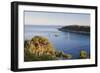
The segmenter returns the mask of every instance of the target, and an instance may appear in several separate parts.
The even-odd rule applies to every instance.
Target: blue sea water
[[[87,53],[89,59],[90,57],[90,35],[88,34],[79,33],[75,32],[63,32],[58,30],[58,28],[61,28],[61,26],[51,26],[43,25],[45,26],[37,25],[25,25],[24,28],[24,39],[26,40],[30,40],[32,37],[37,36],[43,36],[48,38],[51,43],[52,41],[53,46],[57,49],[56,50],[62,51],[67,54],[71,54],[72,55],[72,59],[78,59],[80,56],[80,52],[81,50],[85,50]]]

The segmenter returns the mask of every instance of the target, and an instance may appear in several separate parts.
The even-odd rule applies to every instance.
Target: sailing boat
[[[68,31],[68,41],[70,39],[70,35]]]

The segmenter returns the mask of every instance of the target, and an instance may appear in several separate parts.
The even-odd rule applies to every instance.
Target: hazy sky
[[[78,13],[64,13],[50,12],[38,12],[34,11],[36,12],[32,11],[34,12],[26,11],[24,13],[25,17],[24,15],[25,19],[25,24],[31,24],[42,25],[40,24],[47,25],[75,25],[73,24],[82,25],[90,25],[90,14],[86,14],[80,13],[82,14]]]

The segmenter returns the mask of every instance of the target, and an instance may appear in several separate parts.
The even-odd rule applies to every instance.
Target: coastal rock
[[[64,53],[60,51],[60,52],[54,48],[52,43],[45,37],[39,36],[35,36],[30,40],[28,40],[24,41],[24,61],[39,61],[52,60],[56,60],[62,58],[68,59],[72,57],[70,54],[64,54]]]
[[[83,58],[81,59],[87,58],[87,52],[83,50],[81,50],[80,54],[80,58]]]
[[[54,59],[56,57],[55,50],[55,49],[52,45],[47,38],[39,36],[37,36],[33,37],[30,41],[25,41],[24,45],[25,43],[25,54],[26,54],[25,56],[27,55],[28,56],[32,57],[30,55],[36,56],[37,58],[42,58],[43,60],[43,57],[47,57],[48,55],[48,58]],[[26,53],[30,53],[28,54]],[[29,60],[30,60],[30,59],[29,58]],[[40,60],[41,60],[42,59],[40,59]],[[26,57],[25,57],[25,58],[26,58]]]

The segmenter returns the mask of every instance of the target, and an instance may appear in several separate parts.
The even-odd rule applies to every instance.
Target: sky
[[[65,25],[63,26],[68,25],[78,25],[89,26],[90,24],[90,14],[84,13],[71,13],[57,12],[47,12],[33,11],[24,11],[24,15],[25,19],[24,18],[25,25],[29,24],[34,25],[42,25],[40,24],[45,25]]]

